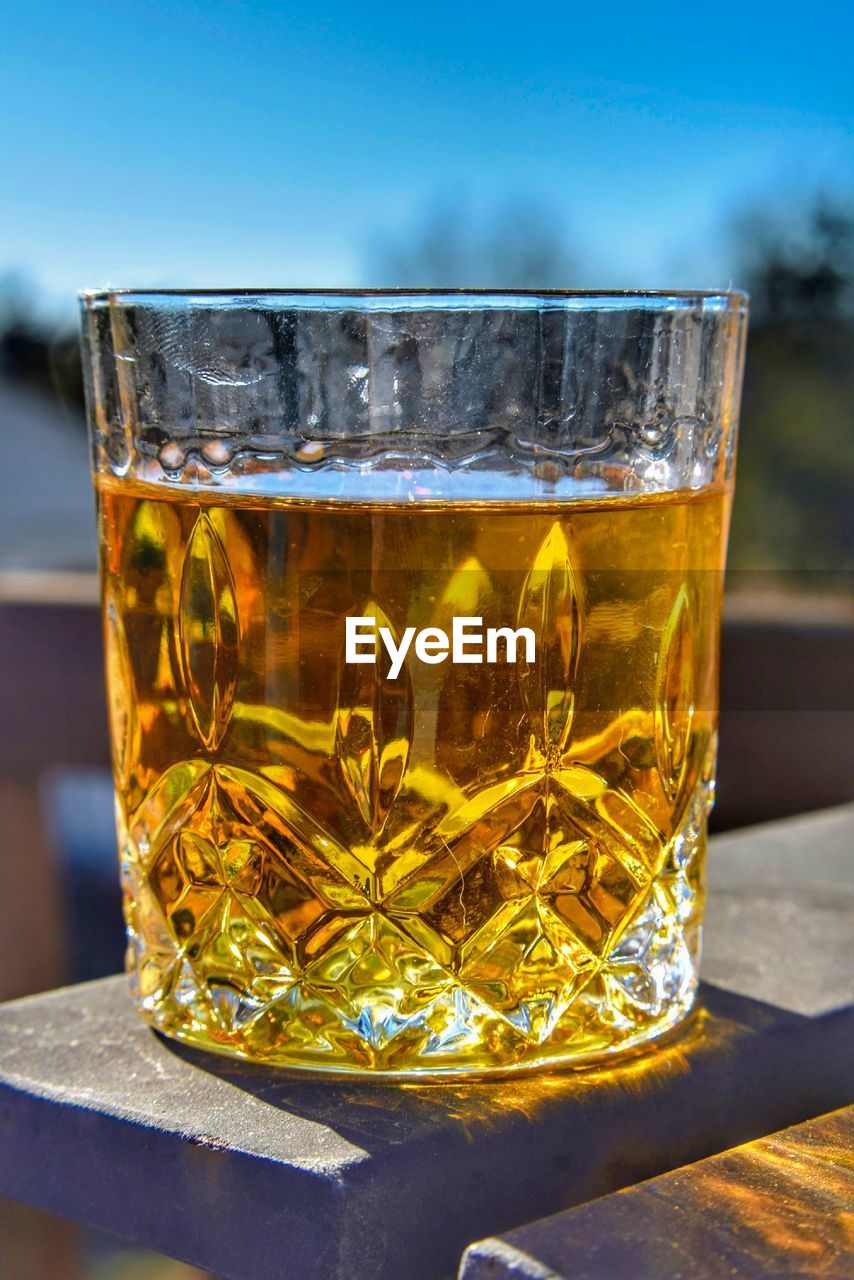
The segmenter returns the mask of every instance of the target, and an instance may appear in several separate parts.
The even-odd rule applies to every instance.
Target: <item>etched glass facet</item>
[[[115,294],[84,297],[84,342],[101,536],[109,687],[131,983],[139,1008],[160,1030],[198,1044],[290,1066],[405,1074],[484,1071],[588,1060],[647,1042],[685,1017],[697,986],[706,816],[713,791],[718,623],[746,309],[741,295]]]

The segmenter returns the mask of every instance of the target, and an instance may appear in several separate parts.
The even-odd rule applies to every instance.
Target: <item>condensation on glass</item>
[[[100,526],[108,682],[131,985],[138,1008],[162,1032],[202,1046],[291,1067],[404,1075],[491,1071],[595,1060],[638,1046],[675,1026],[689,1011],[697,988],[706,822],[714,785],[719,613],[746,320],[744,295],[415,293],[117,293],[83,296],[83,341]],[[359,620],[367,661],[348,660],[347,621]],[[454,626],[470,635],[465,661],[454,661]],[[398,649],[410,642],[394,676],[386,642]]]

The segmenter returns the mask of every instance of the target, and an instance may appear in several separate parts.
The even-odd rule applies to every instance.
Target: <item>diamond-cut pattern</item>
[[[159,1002],[177,1011],[167,1028],[194,1039],[200,1026],[215,1041],[295,1062],[394,1067],[397,1054],[405,1065],[414,1053],[439,1069],[487,1041],[499,1046],[507,1062],[566,1052],[574,1037],[596,1046],[591,1027],[630,1038],[640,1019],[665,1019],[692,996],[695,976],[700,841],[694,813],[674,840],[660,878],[645,891],[603,845],[578,828],[541,784],[530,791],[526,817],[436,894],[429,909],[374,911],[362,891],[326,867],[328,898],[299,874],[298,865],[322,856],[271,819],[266,828],[258,812],[249,828],[214,766],[209,772],[191,820],[196,829],[168,830],[132,898],[128,918],[137,996],[158,1022]],[[620,924],[642,893],[647,893],[629,928],[620,934]]]
[[[538,1045],[549,1036],[574,995],[594,969],[594,959],[557,916],[532,893],[522,904],[507,902],[489,922],[487,938],[476,934],[462,950],[460,976],[465,987],[489,1007],[502,1014]]]
[[[126,820],[124,884],[131,970],[140,1006],[164,1031],[252,1056],[302,1065],[397,1070],[508,1066],[597,1053],[647,1038],[684,1014],[696,986],[705,814],[712,776],[688,791],[695,637],[689,597],[681,591],[670,613],[655,671],[657,699],[648,734],[655,767],[641,775],[685,816],[669,841],[634,793],[576,756],[572,733],[583,670],[584,597],[561,520],[549,526],[521,588],[516,619],[544,639],[537,663],[518,662],[518,697],[527,739],[514,766],[458,790],[413,758],[418,694],[406,668],[394,682],[372,665],[338,668],[336,716],[322,735],[324,763],[306,791],[224,754],[238,695],[241,627],[235,579],[218,526],[202,511],[187,540],[177,593],[178,645],[172,661],[180,715],[200,753],[172,765],[146,789]],[[475,579],[457,583],[473,611],[490,578],[480,565]],[[135,728],[119,713],[117,733],[122,777]],[[392,635],[399,634],[374,598],[361,608]],[[395,820],[404,799],[415,819]],[[130,663],[123,637],[114,661]],[[445,808],[430,807],[433,792],[445,798]],[[300,760],[316,749],[306,735]],[[282,718],[283,735],[299,727]]]

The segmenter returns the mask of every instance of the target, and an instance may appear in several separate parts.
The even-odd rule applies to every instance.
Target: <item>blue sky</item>
[[[772,198],[781,204],[815,188],[853,190],[851,53],[854,7],[850,3],[628,4],[314,4],[144,0],[115,4],[45,0],[36,8],[5,2],[0,50],[0,270],[19,269],[59,304],[83,285],[347,285],[367,283],[372,246],[413,234],[437,202],[461,201],[476,225],[488,223],[494,209],[521,199],[558,219],[579,263],[579,283],[628,286],[726,285],[734,254],[723,230],[740,207]]]

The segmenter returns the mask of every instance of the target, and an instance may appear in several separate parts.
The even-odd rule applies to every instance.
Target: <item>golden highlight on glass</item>
[[[83,313],[101,536],[107,666],[131,982],[138,1008],[162,1031],[198,1045],[296,1067],[409,1075],[488,1071],[594,1059],[651,1040],[686,1016],[695,993],[702,912],[705,823],[713,792],[719,614],[744,322],[743,298],[546,295],[115,295],[87,295]],[[427,628],[451,636],[456,618],[499,630],[500,644],[420,659],[412,638]],[[366,618],[396,644],[411,640],[395,677],[381,642],[373,660],[347,660],[346,619]],[[507,633],[522,627],[536,642],[508,647]]]

